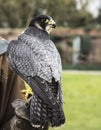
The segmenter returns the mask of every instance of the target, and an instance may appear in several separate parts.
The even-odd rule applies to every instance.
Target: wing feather
[[[37,60],[37,55],[30,50],[28,46],[24,45],[24,43],[17,41],[13,41],[9,44],[8,53],[9,62],[13,70],[17,72],[18,74],[19,75],[30,85],[35,93],[36,94],[43,100],[44,100],[45,103],[52,107],[52,106],[54,107],[59,106],[56,104],[58,104],[55,97],[54,96],[50,90],[48,88],[48,92],[46,86],[46,81],[39,76],[38,77],[38,73],[40,70],[43,75],[44,78],[44,71],[41,70],[41,68],[43,64],[41,65],[38,59]],[[46,69],[47,72],[48,67],[44,69]],[[51,75],[51,72],[50,73]]]

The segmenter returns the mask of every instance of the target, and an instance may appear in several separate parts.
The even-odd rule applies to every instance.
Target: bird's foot
[[[25,94],[25,98],[27,102],[30,94],[30,91],[25,89],[26,90],[21,90],[22,93]]]
[[[28,102],[28,100],[33,94],[33,92],[30,86],[26,83],[25,84],[26,89],[20,91],[25,94],[26,101]]]

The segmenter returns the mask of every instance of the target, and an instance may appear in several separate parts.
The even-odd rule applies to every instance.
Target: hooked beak
[[[46,21],[46,26],[45,31],[49,34],[50,33],[52,29],[56,27],[56,24],[54,20],[52,19]]]
[[[53,25],[52,23],[52,28],[56,28],[56,23],[54,23]]]

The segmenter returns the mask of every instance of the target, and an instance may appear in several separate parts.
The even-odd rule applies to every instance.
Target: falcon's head
[[[50,33],[50,31],[53,30],[51,29],[56,27],[56,23],[55,22],[50,16],[46,15],[39,15],[35,17],[31,20],[31,21],[29,25],[29,26],[34,27],[36,27],[47,32],[48,33]]]

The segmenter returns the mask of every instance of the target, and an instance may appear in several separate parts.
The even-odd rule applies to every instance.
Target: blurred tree
[[[79,21],[78,19],[79,26],[87,26],[93,21],[93,17],[91,13],[87,10],[87,7],[90,1],[88,0],[79,0],[79,3],[81,7],[79,10]]]
[[[48,14],[49,14],[54,17],[57,21],[58,25],[60,25],[65,26],[70,25],[71,21],[73,24],[73,20],[75,19],[75,16],[77,16],[76,1],[74,0],[61,0],[63,1],[59,0],[55,0],[53,3],[53,0],[49,0],[47,4],[47,10]]]
[[[86,4],[83,4],[81,0],[82,7],[79,11],[77,8],[77,5],[76,0],[40,0],[20,0],[18,3],[18,0],[0,0],[0,26],[20,27],[25,27],[28,22],[30,21],[31,17],[41,13],[46,14],[48,14],[52,16],[56,21],[59,26],[65,26],[76,27],[83,26],[87,24],[91,21],[92,17],[92,15],[91,14],[87,12],[86,8]]]
[[[10,1],[6,0],[0,0],[0,23],[1,23],[0,25],[3,26],[18,27],[24,27],[29,19],[32,15],[33,11],[33,7],[34,3],[33,0],[28,0],[30,1],[24,0],[20,0],[19,2],[16,0],[8,0]]]
[[[34,4],[35,8],[33,14],[33,16],[35,16],[39,14],[46,14],[47,12],[46,8],[47,4],[48,1],[46,0],[40,0],[42,1],[38,0],[34,0],[35,2],[35,6]]]
[[[97,19],[96,18],[97,23],[101,24],[101,9],[100,7],[99,12]]]
[[[88,3],[89,5],[90,0],[76,0],[80,7],[79,8],[83,9],[81,10],[86,10],[87,8]]]
[[[20,19],[20,25],[21,27],[25,27],[25,26],[30,20],[31,19],[35,8],[34,9],[35,5],[35,2],[32,0],[20,0],[20,2],[18,2],[18,7],[19,11],[18,12]],[[15,1],[17,2],[18,0]]]
[[[49,1],[43,0],[43,3],[41,0],[41,12],[49,14],[51,16],[56,19],[56,21],[59,26],[63,26],[76,27],[87,25],[91,22],[93,17],[92,16],[87,10],[86,8],[88,3],[88,0],[86,0],[86,1],[84,4],[82,0],[80,1],[82,1],[81,4],[81,8],[79,11],[77,8],[77,2],[78,1],[74,0],[48,0]],[[36,8],[38,9],[40,1],[38,0],[37,3]]]

